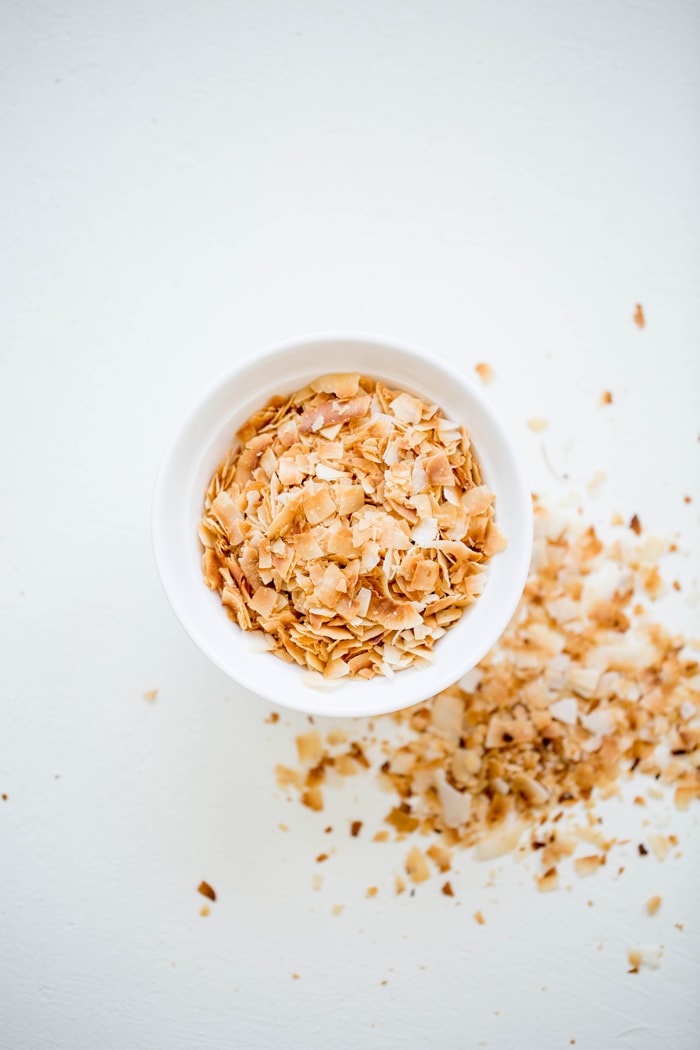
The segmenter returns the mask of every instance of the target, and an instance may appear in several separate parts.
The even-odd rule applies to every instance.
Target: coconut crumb
[[[484,384],[488,384],[492,382],[495,377],[495,373],[493,369],[488,363],[481,362],[476,365],[474,370],[477,373]]]
[[[581,877],[586,877],[595,873],[601,865],[605,864],[605,859],[604,855],[594,854],[574,859],[574,868],[577,874]]]
[[[152,689],[143,693],[143,698],[150,702],[154,702],[158,695],[158,689]]]
[[[217,897],[216,893],[212,886],[207,882],[203,880],[198,887],[198,892],[213,902],[216,901]]]
[[[529,429],[535,433],[541,432],[547,428],[549,422],[545,419],[540,417],[533,417],[527,420],[527,425]]]
[[[646,322],[644,313],[642,305],[637,302],[633,316],[634,323],[642,330],[645,326]]]
[[[414,884],[419,884],[430,878],[430,869],[424,855],[418,846],[413,846],[406,857],[405,866],[406,873]]]
[[[601,394],[600,401],[601,405],[610,405],[613,401],[613,396],[611,391],[606,390]]]
[[[662,900],[661,896],[655,895],[648,900],[646,904],[647,915],[652,916],[656,914],[661,906]]]
[[[665,860],[671,850],[672,844],[669,838],[661,833],[650,833],[647,837],[651,849],[656,858],[661,862]]]
[[[550,892],[558,889],[560,884],[558,871],[555,867],[551,867],[541,875],[537,880],[537,887],[540,892]]]
[[[485,918],[480,910],[474,913],[474,918],[478,925],[485,925]]]

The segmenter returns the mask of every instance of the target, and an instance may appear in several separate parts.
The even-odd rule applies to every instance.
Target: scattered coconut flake
[[[640,329],[644,328],[646,323],[643,308],[641,304],[637,303],[635,309],[633,317],[634,322]]]
[[[203,880],[198,887],[198,892],[213,902],[216,901],[217,897],[216,893],[212,886],[207,882]]]
[[[493,381],[495,374],[493,368],[486,363],[481,362],[475,366],[475,370],[485,385]]]
[[[628,950],[628,961],[636,973],[643,966],[652,969],[659,969],[661,965],[663,954],[663,946],[653,948],[649,947],[642,947],[632,948]]]
[[[548,708],[549,714],[558,721],[568,725],[575,725],[578,717],[578,700],[574,697],[565,697],[551,703]]]
[[[536,880],[539,892],[550,892],[559,889],[559,876],[556,867],[551,867],[546,871]]]
[[[430,869],[428,864],[424,855],[418,846],[413,846],[406,857],[405,866],[406,873],[414,884],[418,884],[423,882],[430,878]]]
[[[547,428],[549,422],[545,419],[540,417],[534,417],[527,420],[527,425],[529,429],[536,433],[540,432]]]
[[[596,494],[603,483],[606,479],[606,473],[602,470],[597,470],[588,482],[586,486],[587,491],[592,495]]]
[[[605,855],[594,854],[574,859],[574,868],[577,874],[581,877],[586,877],[595,873],[601,865],[605,864]]]
[[[651,849],[654,854],[659,861],[664,861],[668,855],[671,849],[671,843],[668,837],[659,833],[650,833],[647,837],[648,842]]]
[[[652,916],[656,914],[661,906],[662,900],[661,896],[655,895],[648,900],[646,904],[646,910],[648,915]]]

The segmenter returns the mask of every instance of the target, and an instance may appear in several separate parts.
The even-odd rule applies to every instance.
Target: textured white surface
[[[459,905],[440,895],[438,879],[395,899],[390,882],[405,850],[348,838],[347,818],[379,819],[387,806],[368,780],[338,792],[321,818],[278,796],[272,766],[291,757],[301,718],[265,725],[269,705],[237,689],[195,650],[174,620],[157,581],[149,544],[149,494],[162,448],[191,397],[241,353],[308,330],[360,327],[423,345],[463,368],[488,360],[498,375],[488,392],[521,436],[534,489],[559,487],[541,452],[576,490],[606,471],[590,512],[603,523],[613,508],[681,538],[677,575],[685,587],[664,615],[697,634],[697,613],[686,603],[697,567],[700,223],[700,11],[690,2],[591,3],[317,2],[6,3],[0,16],[3,151],[0,472],[2,571],[0,802],[0,1043],[12,1050],[122,1048],[495,1047],[696,1047],[699,1022],[698,812],[670,815],[683,858],[628,860],[555,895],[537,896],[527,871],[507,858],[490,869],[463,856],[453,880]],[[627,976],[628,946],[665,947],[661,968]],[[615,803],[608,824],[633,836],[643,813]],[[315,854],[333,844],[321,892],[311,890]],[[205,877],[220,897],[205,920],[195,888]],[[636,302],[643,303],[649,323],[642,332],[630,320]],[[642,905],[655,892],[665,901],[651,920]],[[524,423],[532,415],[550,420],[537,436]],[[606,387],[615,395],[609,410],[597,404]]]

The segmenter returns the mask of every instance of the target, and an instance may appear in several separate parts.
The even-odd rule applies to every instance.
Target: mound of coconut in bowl
[[[494,494],[483,482],[466,428],[446,418],[437,405],[354,372],[323,376],[287,397],[275,396],[237,431],[236,442],[208,484],[199,531],[206,586],[219,593],[228,615],[242,630],[263,632],[267,648],[278,656],[328,678],[390,676],[396,671],[432,660],[434,646],[484,590],[488,559],[507,545],[494,520]]]

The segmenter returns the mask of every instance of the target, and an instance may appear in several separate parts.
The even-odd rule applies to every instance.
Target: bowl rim
[[[393,712],[420,703],[451,685],[481,660],[501,636],[519,603],[529,571],[533,539],[533,516],[530,489],[512,437],[504,421],[475,381],[448,361],[430,351],[425,351],[400,339],[366,331],[337,329],[315,331],[266,345],[245,355],[207,384],[179,419],[160,459],[153,488],[151,507],[151,541],[158,574],[169,603],[179,623],[193,642],[228,678],[272,703],[307,714],[334,717],[370,717]],[[412,694],[407,701],[382,703],[380,689],[376,689],[378,702],[368,710],[359,711],[354,703],[339,702],[336,690],[303,685],[304,702],[295,696],[280,696],[278,691],[266,688],[265,675],[252,682],[246,674],[238,676],[223,661],[180,601],[164,564],[160,536],[163,531],[165,492],[170,481],[169,471],[185,438],[207,405],[225,385],[251,368],[259,369],[267,359],[318,344],[331,342],[387,348],[434,368],[460,387],[465,387],[493,428],[498,432],[509,457],[509,468],[513,473],[522,528],[519,537],[520,556],[515,570],[511,574],[513,582],[507,617],[503,614],[489,630],[483,632],[482,644],[477,648],[478,658],[456,674],[447,667],[442,675],[435,674],[428,696]],[[295,664],[293,670],[304,673]],[[397,677],[411,672],[397,672]]]

